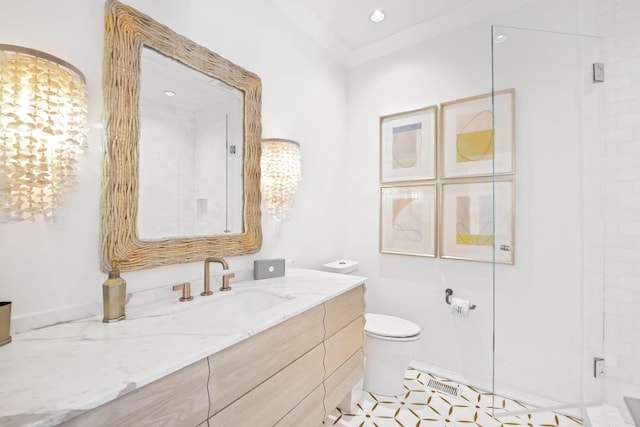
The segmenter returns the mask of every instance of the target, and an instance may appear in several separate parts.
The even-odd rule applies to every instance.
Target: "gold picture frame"
[[[411,255],[429,257],[435,257],[437,248],[436,242],[437,218],[436,200],[437,194],[435,183],[398,186],[385,186],[380,189],[380,252],[385,253]]]
[[[456,178],[513,174],[515,170],[514,142],[515,138],[515,92],[513,88],[443,103],[442,102],[440,116],[440,165],[439,169],[441,178]]]
[[[380,117],[380,183],[388,183],[421,180],[431,180],[436,178],[437,116],[437,105],[423,108],[384,116]]]
[[[441,184],[440,205],[440,239],[439,252],[441,258],[446,258],[509,264],[514,264],[515,216],[515,185],[513,179],[501,179],[499,180],[483,179],[449,182]]]

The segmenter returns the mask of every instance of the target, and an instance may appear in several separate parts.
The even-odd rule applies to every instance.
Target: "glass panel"
[[[505,413],[524,416],[535,411],[553,411],[578,418],[582,417],[581,407],[602,397],[601,383],[593,377],[593,357],[602,356],[602,244],[600,200],[599,87],[592,79],[592,62],[598,62],[600,39],[593,37],[517,28],[494,26],[492,33],[492,56],[494,101],[501,90],[513,89],[515,101],[515,215],[514,265],[494,264],[494,415],[505,422]],[[494,136],[509,118],[494,109]],[[494,198],[496,230],[500,229],[502,209],[497,191]],[[500,247],[496,233],[496,261],[505,248]],[[571,425],[573,419],[560,417],[561,425]],[[495,175],[495,185],[503,178]]]

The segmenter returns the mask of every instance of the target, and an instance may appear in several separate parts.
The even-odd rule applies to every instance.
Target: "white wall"
[[[369,277],[368,310],[402,315],[420,324],[426,336],[416,360],[484,381],[490,372],[492,266],[485,264],[378,254],[378,117],[383,115],[490,91],[490,63],[489,24],[520,25],[558,30],[591,32],[573,19],[585,9],[576,10],[575,2],[544,2],[523,14],[516,13],[422,43],[410,49],[352,68],[347,81],[346,71],[313,43],[271,3],[258,0],[216,2],[215,7],[208,1],[130,0],[130,4],[177,31],[261,76],[263,83],[263,136],[292,138],[302,143],[304,175],[292,221],[280,226],[267,217],[263,218],[264,246],[257,255],[230,258],[232,269],[250,268],[253,259],[272,257],[295,259],[300,266],[313,268],[341,256],[361,261],[360,273]],[[89,148],[80,158],[77,186],[68,196],[66,215],[58,225],[28,222],[0,225],[0,299],[13,301],[16,317],[90,303],[100,309],[100,285],[105,278],[98,261],[100,176],[103,142],[100,128],[102,101],[103,2],[99,0],[5,0],[0,17],[0,38],[4,43],[21,45],[51,53],[77,66],[87,76],[91,130]],[[609,401],[622,407],[621,394],[640,395],[638,327],[638,210],[638,105],[637,62],[638,12],[634,0],[596,0],[607,56],[605,159],[608,169],[606,185],[607,281],[607,394]],[[196,289],[201,282],[202,266],[196,263],[123,274],[131,292],[191,279]],[[451,318],[443,301],[446,286],[479,305],[471,320]],[[517,255],[516,266],[497,266],[497,278],[540,274],[548,259],[538,259],[534,267],[528,259]],[[521,230],[535,218],[533,213],[520,208],[533,201],[518,193],[516,246],[523,247],[536,230]],[[553,283],[538,279],[534,288],[530,279],[500,295],[523,301],[532,289],[554,296]],[[533,323],[548,311],[532,303],[527,314]],[[530,367],[539,367],[532,356],[518,362],[524,375]],[[597,317],[597,303],[582,313],[572,312],[571,316]],[[514,320],[528,319],[507,299]],[[517,171],[526,171],[526,161],[518,147]],[[560,373],[552,386],[576,382]],[[562,329],[544,329],[554,341],[560,339]],[[512,383],[530,386],[532,378],[514,377]],[[497,360],[497,372],[518,372],[505,369],[505,360]],[[586,253],[585,262],[598,261],[598,255]],[[575,331],[568,331],[567,341],[579,338]],[[542,254],[551,242],[539,241]],[[505,339],[518,333],[506,330]],[[539,387],[528,391],[542,393]]]
[[[605,150],[604,164],[606,169],[604,222],[606,235],[605,262],[605,321],[606,401],[621,408],[627,422],[632,422],[621,396],[640,397],[640,243],[640,135],[640,84],[638,77],[640,70],[640,3],[632,0],[597,0],[600,29],[604,37],[604,48],[606,75],[604,104],[605,120],[604,142]]]
[[[356,232],[348,234],[349,258],[360,260],[360,273],[368,277],[367,306],[368,311],[397,315],[419,324],[425,336],[415,360],[466,375],[474,382],[484,384],[490,379],[491,357],[491,302],[492,268],[490,264],[449,261],[378,253],[379,165],[379,149],[378,126],[379,116],[424,107],[446,101],[491,91],[489,37],[488,24],[456,33],[447,34],[415,47],[351,69],[349,85],[349,155],[350,165],[347,183],[351,199],[349,205],[349,223],[360,224]],[[456,296],[468,298],[479,307],[473,314],[475,327],[469,328],[463,319],[451,319],[444,301],[445,287],[453,287]],[[470,283],[469,277],[475,277],[474,283]]]
[[[496,339],[495,379],[497,391],[511,391],[564,403],[582,401],[583,362],[583,257],[581,113],[582,79],[580,40],[561,41],[542,33],[520,34],[511,30],[511,50],[496,58],[496,89],[516,88],[516,264],[495,266]],[[349,195],[349,224],[359,224],[357,232],[348,234],[349,257],[361,261],[360,273],[369,277],[367,298],[368,310],[406,317],[421,326],[424,336],[414,362],[437,367],[479,386],[491,387],[493,368],[493,267],[489,263],[436,259],[378,253],[379,165],[378,119],[383,115],[406,111],[491,91],[491,24],[578,32],[581,28],[579,2],[540,1],[517,11],[436,37],[418,45],[350,69],[349,86]],[[468,319],[453,317],[444,301],[444,289],[453,288],[455,295],[471,300],[477,307]]]
[[[343,221],[339,216],[339,201],[337,189],[341,187],[341,176],[330,172],[341,169],[346,135],[346,71],[320,49],[270,2],[255,0],[216,2],[193,0],[186,2],[150,0],[133,0],[126,3],[260,76],[263,84],[263,137],[287,137],[301,142],[303,156],[303,179],[292,221],[279,226],[263,215],[264,242],[261,251],[254,255],[229,258],[232,270],[251,268],[253,259],[281,257],[295,259],[298,266],[316,267],[338,256]],[[0,17],[0,38],[3,43],[20,45],[50,53],[75,65],[86,74],[89,96],[89,114],[92,127],[88,149],[79,159],[78,184],[67,197],[66,216],[58,226],[42,222],[25,222],[0,225],[0,299],[13,301],[14,320],[36,313],[89,304],[101,311],[101,285],[107,276],[99,270],[99,211],[101,168],[103,142],[100,128],[102,108],[103,0],[62,0],[58,1],[8,0],[3,2]],[[192,280],[195,291],[202,285],[202,263],[194,263],[125,273],[129,292]]]

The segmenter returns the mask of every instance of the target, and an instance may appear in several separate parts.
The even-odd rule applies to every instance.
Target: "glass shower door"
[[[494,139],[510,125],[514,126],[514,172],[503,174],[499,168],[500,145],[495,141],[494,203],[496,240],[500,229],[508,226],[500,222],[513,220],[514,247],[502,247],[495,241],[494,285],[494,416],[503,422],[549,417],[550,425],[576,425],[584,406],[602,400],[602,380],[594,377],[594,358],[602,355],[603,272],[600,194],[600,170],[599,105],[601,86],[593,81],[592,64],[598,61],[600,40],[596,37],[519,28],[494,26],[492,30],[492,73],[494,112]],[[514,203],[510,206],[498,192],[504,181],[513,186]],[[500,110],[505,91],[512,91],[514,106],[512,111]],[[513,264],[501,262],[505,251],[512,251]],[[504,213],[513,206],[512,215]]]

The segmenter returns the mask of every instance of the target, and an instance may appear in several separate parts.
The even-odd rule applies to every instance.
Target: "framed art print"
[[[380,118],[380,163],[381,183],[389,183],[407,181],[436,179],[436,142],[437,106],[432,106],[421,109],[384,116]]]
[[[442,178],[450,178],[514,174],[514,89],[509,89],[493,93],[449,102],[441,104],[441,162],[440,173]]]
[[[431,257],[436,257],[436,184],[424,184],[424,185],[391,186],[381,187],[380,225],[380,252]]]
[[[496,263],[514,264],[514,184],[513,180],[492,181],[488,180],[450,183],[441,184],[441,203],[440,257],[489,262],[494,262],[494,250]]]

